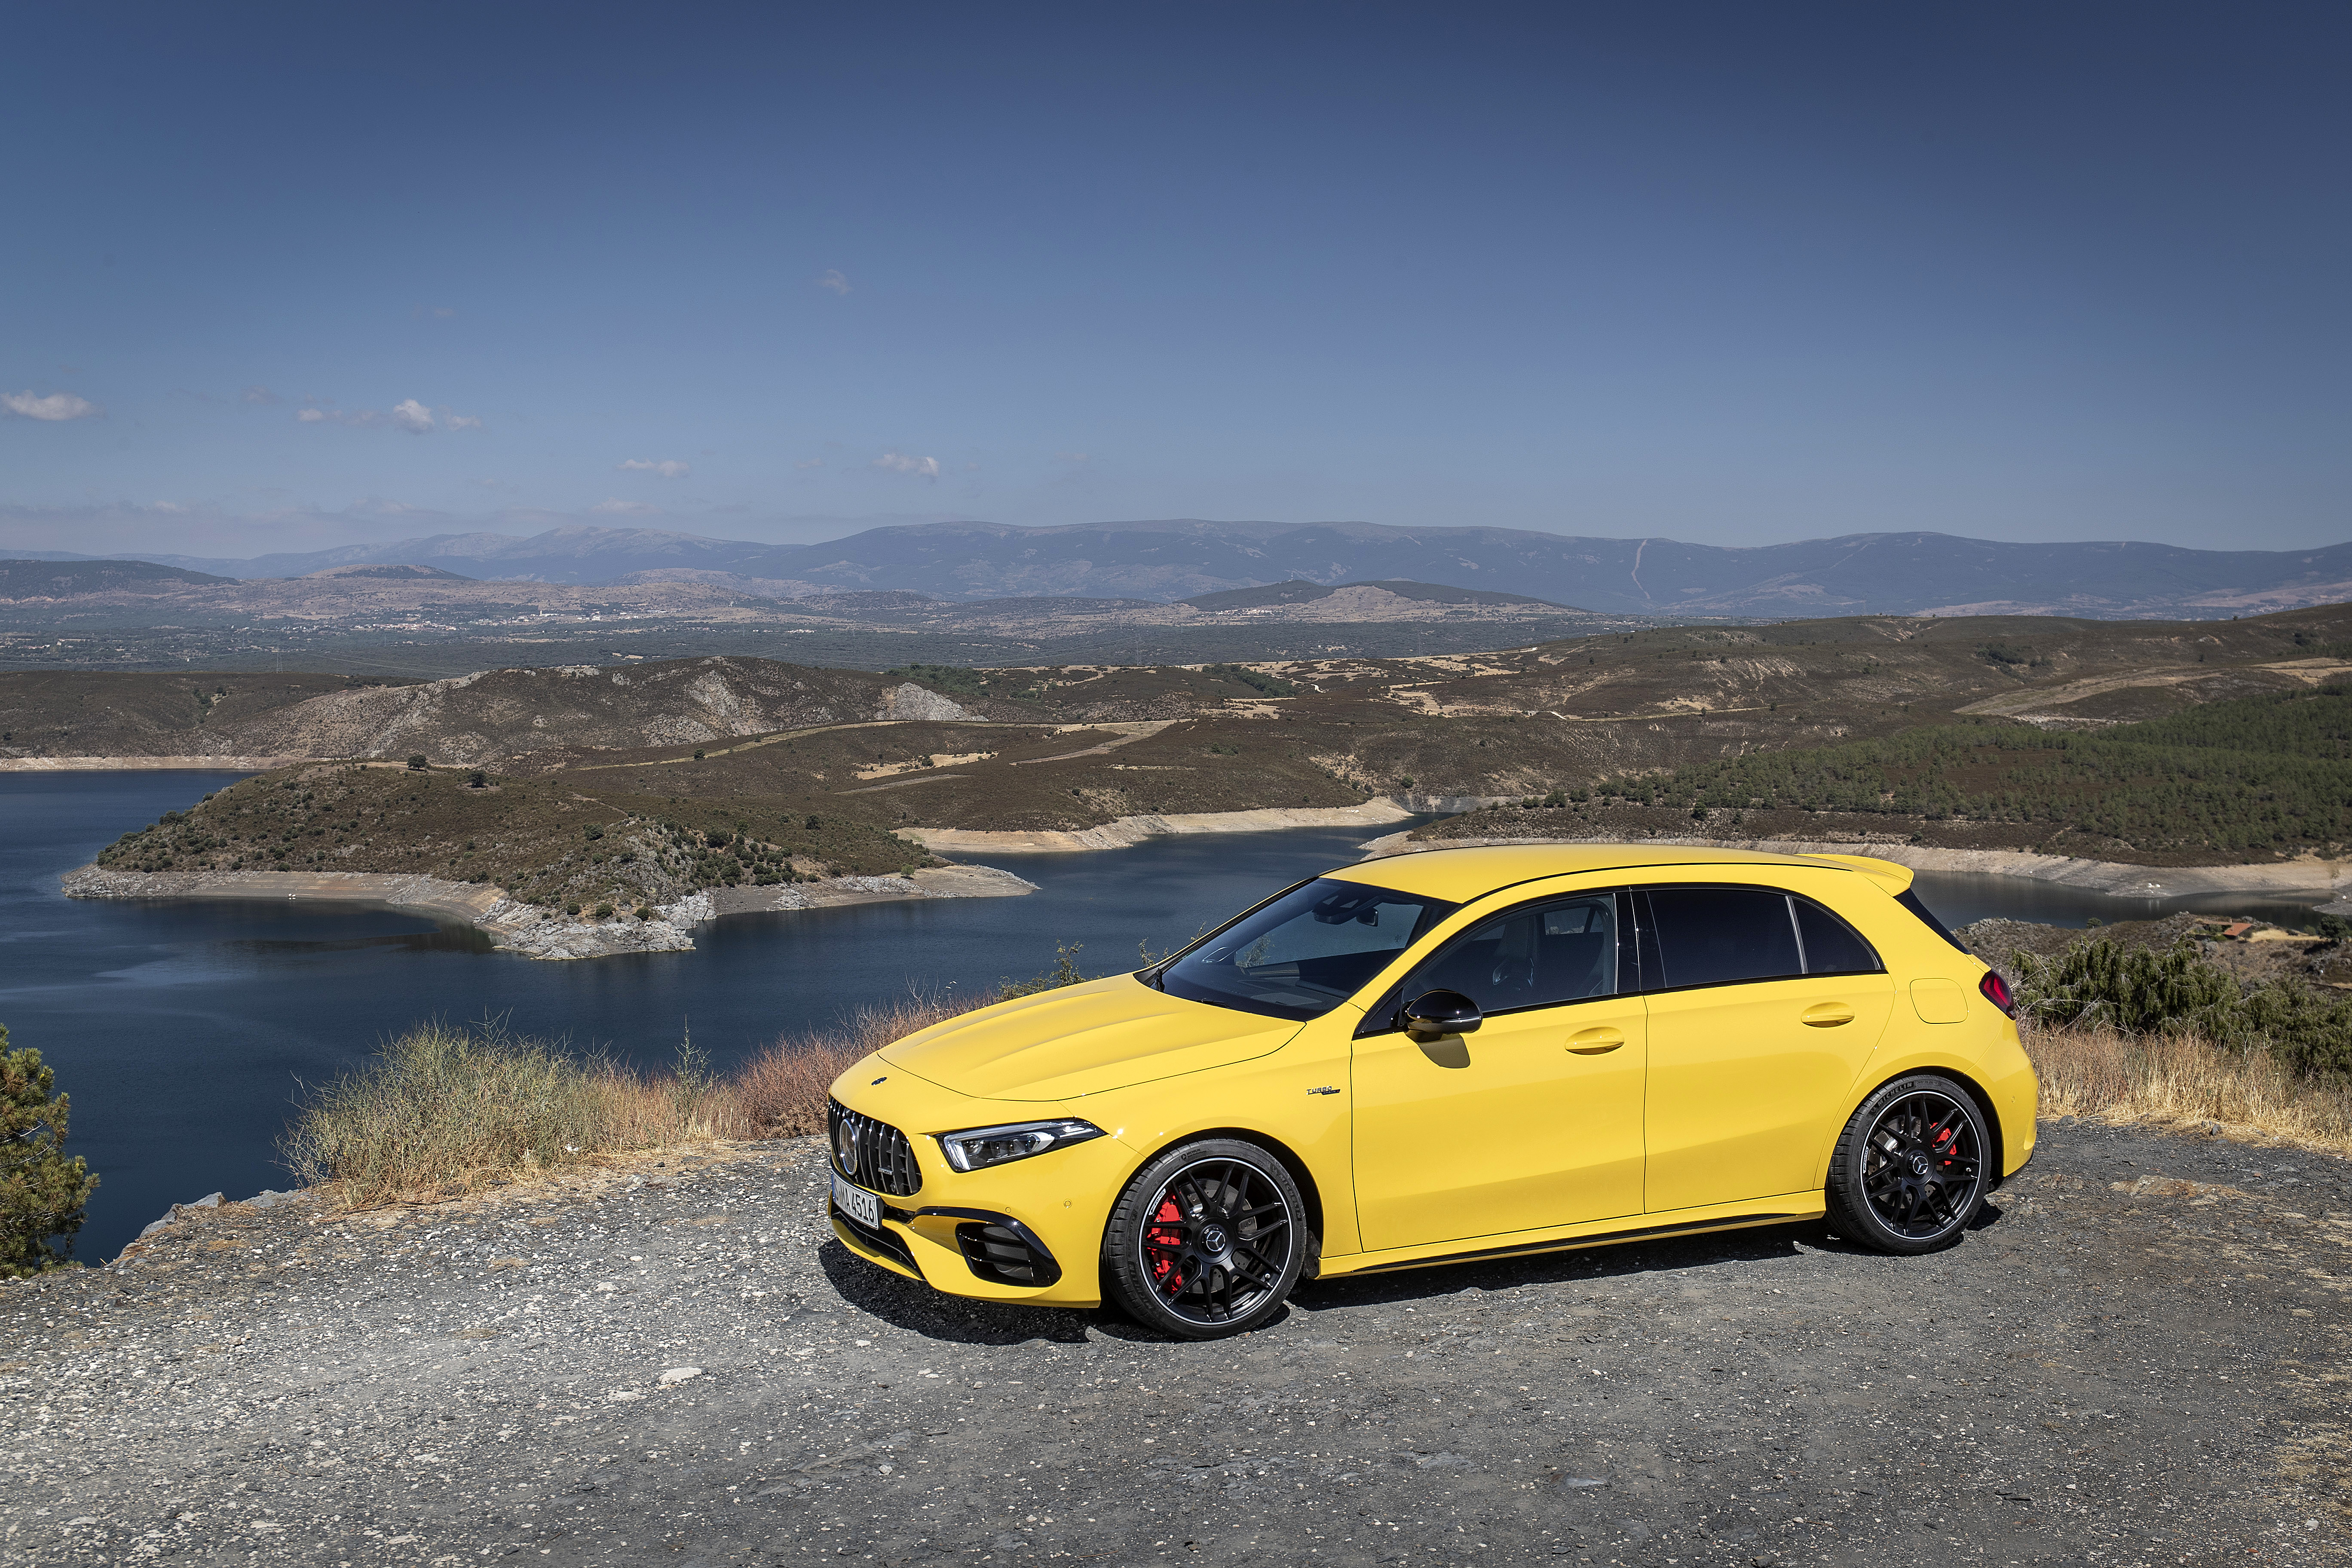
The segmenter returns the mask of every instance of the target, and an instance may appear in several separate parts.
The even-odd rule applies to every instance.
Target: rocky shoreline
[[[1923,870],[1990,874],[2031,879],[2114,896],[2163,898],[2227,892],[2294,899],[2320,895],[2335,901],[2320,906],[2335,912],[2352,912],[2352,863],[2305,858],[2269,864],[2191,867],[2147,867],[2017,851],[1948,848],[1858,837],[1831,840],[1734,839],[1685,836],[1662,836],[1638,840],[1647,845],[1714,847],[1790,855],[1864,855]],[[1364,847],[1367,859],[1438,849],[1496,846],[1538,846],[1625,842],[1622,837],[1496,837],[1419,840],[1397,832],[1371,841]]]
[[[1156,836],[1272,831],[1337,826],[1373,828],[1408,820],[1415,812],[1385,796],[1355,806],[1283,808],[1124,816],[1096,827],[1079,830],[987,830],[919,827],[897,829],[899,837],[919,842],[934,853],[1057,853],[1126,848]]]
[[[649,917],[590,920],[517,901],[495,886],[456,882],[427,876],[333,872],[126,872],[88,864],[66,873],[60,882],[66,897],[89,899],[303,900],[388,908],[471,927],[489,937],[497,949],[549,960],[583,959],[635,952],[692,951],[691,928],[722,915],[796,910],[898,900],[1021,896],[1036,889],[1034,884],[994,868],[966,866],[936,867],[900,876],[846,876],[814,882],[716,889],[649,908]]]
[[[259,773],[316,760],[303,755],[262,756],[199,754],[170,754],[166,755],[0,756],[0,772],[47,773],[85,771],[208,771]]]

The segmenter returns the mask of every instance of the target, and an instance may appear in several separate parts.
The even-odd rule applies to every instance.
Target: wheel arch
[[[1912,1063],[1876,1079],[1853,1099],[1845,1118],[1842,1119],[1821,1163],[1824,1185],[1836,1145],[1855,1111],[1887,1085],[1912,1075],[1932,1074],[1948,1079],[1968,1092],[1984,1120],[1992,1145],[1990,1152],[1990,1175],[1984,1190],[1989,1194],[2001,1186],[2006,1162],[2006,1135],[1994,1100],[1977,1076],[1961,1068],[1937,1063]]]
[[[1121,1186],[1122,1193],[1142,1170],[1171,1150],[1194,1142],[1221,1139],[1249,1142],[1263,1148],[1282,1163],[1298,1187],[1307,1206],[1309,1231],[1316,1246],[1307,1261],[1303,1278],[1315,1279],[1325,1229],[1324,1202],[1310,1164],[1283,1140],[1258,1130],[1243,1127],[1207,1127],[1175,1134],[1140,1152]]]

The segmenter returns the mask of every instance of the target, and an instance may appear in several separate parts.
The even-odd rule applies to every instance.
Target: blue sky
[[[1905,527],[2012,539],[2126,538],[2284,548],[2341,541],[2347,529],[2352,16],[2340,6],[1957,5],[601,7],[597,5],[20,7],[0,61],[0,546],[241,554],[483,525],[518,533],[569,519],[778,540],[831,537],[869,521],[959,516],[1030,524],[1181,516],[1506,526],[1733,544]]]

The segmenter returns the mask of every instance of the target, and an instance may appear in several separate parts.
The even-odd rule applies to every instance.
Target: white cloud
[[[936,458],[908,456],[890,450],[874,460],[871,467],[891,472],[908,474],[936,479],[941,471]]]
[[[814,280],[817,287],[829,289],[841,296],[845,296],[851,291],[851,286],[845,274],[838,269],[828,269]]]
[[[812,469],[824,467],[824,458],[806,458],[795,461],[794,468],[800,469]]]
[[[61,422],[96,416],[104,413],[101,407],[70,393],[58,392],[41,396],[28,389],[19,394],[0,394],[0,407],[18,416],[46,422]]]
[[[690,473],[690,467],[687,462],[672,459],[656,461],[631,458],[615,465],[618,471],[629,472],[651,472],[664,479],[675,479],[686,477]]]
[[[481,430],[485,426],[479,417],[457,414],[446,406],[430,407],[413,398],[397,403],[388,413],[375,409],[344,410],[334,407],[332,399],[315,399],[296,413],[295,418],[301,423],[331,423],[355,428],[373,428],[388,426],[418,437],[440,430]]]
[[[242,401],[247,404],[270,405],[279,404],[282,400],[265,385],[253,385],[245,389],[242,395]]]
[[[609,498],[590,508],[592,512],[608,515],[658,515],[660,510],[647,503],[614,498]]]

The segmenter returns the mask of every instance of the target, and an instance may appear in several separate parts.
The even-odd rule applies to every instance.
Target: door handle
[[[1801,1021],[1807,1026],[1816,1027],[1832,1027],[1853,1022],[1856,1016],[1852,1008],[1842,1004],[1822,1003],[1808,1008],[1801,1016]]]
[[[1608,1027],[1591,1027],[1577,1032],[1570,1037],[1566,1049],[1575,1054],[1598,1055],[1617,1049],[1624,1044],[1624,1037],[1621,1032]]]

